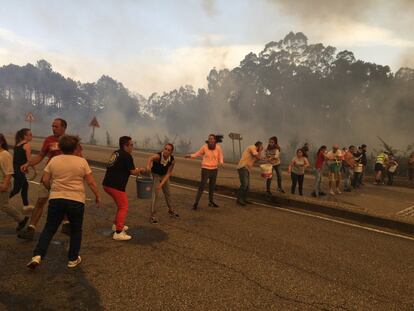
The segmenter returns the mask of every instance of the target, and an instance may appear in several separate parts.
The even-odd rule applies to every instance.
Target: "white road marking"
[[[414,216],[414,205],[412,206],[411,206],[403,210],[402,210],[395,214],[397,215],[400,216]]]

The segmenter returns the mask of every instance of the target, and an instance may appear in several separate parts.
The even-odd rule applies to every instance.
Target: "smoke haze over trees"
[[[307,37],[302,33],[289,33],[285,38],[277,42],[269,42],[259,54],[250,53],[233,69],[211,70],[207,76],[207,88],[195,90],[189,85],[161,94],[154,93],[147,98],[131,92],[119,82],[105,75],[93,83],[80,83],[53,71],[51,64],[44,60],[38,61],[36,65],[28,64],[24,66],[6,65],[0,68],[0,131],[12,132],[25,126],[24,117],[27,112],[33,112],[39,125],[37,134],[50,133],[49,125],[52,118],[58,116],[68,119],[71,131],[78,133],[85,138],[89,137],[88,123],[95,114],[100,121],[102,129],[101,144],[105,141],[106,131],[113,137],[130,134],[142,142],[150,137],[155,141],[155,133],[172,138],[178,135],[178,141],[197,147],[209,133],[221,133],[238,132],[244,135],[244,145],[276,135],[285,147],[289,141],[310,141],[313,145],[340,143],[345,145],[366,143],[378,145],[377,135],[382,137],[397,147],[413,143],[411,132],[414,113],[414,69],[402,68],[394,73],[386,66],[357,60],[351,51],[337,51],[334,47],[308,43]],[[231,143],[227,142],[226,148],[230,148]]]

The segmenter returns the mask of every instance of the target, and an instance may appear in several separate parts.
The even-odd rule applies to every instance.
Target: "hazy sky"
[[[357,58],[391,66],[394,71],[401,66],[413,65],[414,36],[413,27],[414,0],[345,0],[215,0],[148,0],[79,0],[66,1],[50,0],[22,1],[0,0],[0,66],[11,63],[23,65],[43,58],[50,62],[55,70],[82,82],[96,81],[103,74],[107,74],[121,82],[131,90],[148,96],[153,92],[167,91],[185,84],[190,84],[196,87],[205,87],[207,74],[211,68],[235,67],[249,51],[258,52],[270,41],[279,41],[290,31],[304,32],[310,43],[322,43],[353,51]]]

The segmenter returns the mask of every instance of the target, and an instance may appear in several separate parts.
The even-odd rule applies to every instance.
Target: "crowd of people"
[[[36,268],[45,257],[51,240],[62,223],[62,233],[70,235],[67,267],[74,268],[81,262],[80,252],[84,211],[86,197],[84,184],[86,183],[94,195],[96,207],[100,207],[101,195],[90,168],[82,153],[82,149],[79,137],[66,134],[67,122],[59,117],[52,122],[53,135],[45,137],[40,153],[32,156],[30,143],[32,139],[31,129],[23,128],[16,133],[13,156],[8,152],[8,145],[4,135],[0,133],[0,209],[13,218],[17,224],[16,231],[19,238],[32,240],[45,206],[49,201],[46,223],[34,249],[32,258],[27,266],[32,269]],[[126,189],[130,175],[148,174],[152,176],[150,223],[157,224],[157,205],[162,190],[168,209],[168,214],[175,219],[180,217],[174,208],[171,196],[169,180],[173,173],[176,161],[173,155],[174,145],[168,142],[161,151],[150,156],[145,167],[136,167],[132,155],[134,143],[131,137],[123,136],[119,138],[119,149],[113,152],[107,164],[102,186],[104,192],[112,198],[117,208],[112,226],[112,238],[117,241],[126,241],[132,238],[127,232],[129,228],[126,224],[129,204]],[[324,169],[328,171],[329,191],[332,196],[359,188],[363,183],[367,162],[367,146],[364,144],[357,148],[353,145],[342,149],[336,143],[330,150],[324,145],[319,148],[314,159],[310,159],[308,143],[297,150],[288,167],[291,180],[291,194],[295,194],[297,188],[299,195],[303,195],[304,178],[306,170],[312,170],[315,175],[312,197],[327,195],[321,187]],[[267,147],[260,141],[247,147],[242,154],[237,168],[240,184],[237,194],[237,203],[241,206],[252,203],[248,198],[252,170],[257,162],[266,163],[271,172],[267,174],[265,183],[267,196],[271,194],[273,172],[276,176],[277,184],[276,192],[285,193],[282,185],[281,152],[277,137],[273,136],[269,139]],[[214,195],[219,168],[224,166],[223,152],[220,144],[224,136],[211,134],[197,152],[186,155],[186,158],[201,158],[201,178],[192,209],[197,212],[207,181],[209,185],[208,207],[218,208]],[[391,186],[398,164],[393,155],[382,151],[376,158],[375,169],[375,185],[383,184],[386,176],[387,182]],[[42,175],[35,205],[30,205],[28,196],[29,184],[26,175],[29,169],[34,167],[46,158],[47,162]],[[23,205],[23,213],[9,204],[9,199],[20,193]],[[414,179],[414,152],[408,161],[410,181]],[[31,218],[23,215],[31,210]],[[13,187],[10,186],[13,177]]]

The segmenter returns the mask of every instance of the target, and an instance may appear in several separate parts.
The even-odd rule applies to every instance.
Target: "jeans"
[[[291,175],[292,184],[291,187],[291,193],[294,194],[295,194],[296,188],[297,183],[299,187],[299,194],[302,195],[303,195],[303,190],[304,174],[296,174],[292,172]]]
[[[244,167],[239,169],[238,170],[239,178],[240,182],[240,186],[237,197],[239,201],[245,202],[247,200],[247,196],[250,186],[250,173],[248,169]]]
[[[196,195],[195,204],[198,204],[199,202],[208,179],[209,181],[209,202],[213,202],[217,176],[218,172],[218,169],[208,169],[202,168],[201,173],[201,179],[197,194]]]
[[[282,189],[282,175],[280,169],[280,165],[274,165],[273,167],[273,171],[275,171],[277,178],[278,189]],[[270,191],[271,186],[272,178],[268,178],[266,181],[266,186],[267,192],[271,192]]]
[[[42,260],[46,256],[47,250],[51,240],[64,218],[66,214],[70,223],[70,242],[68,254],[68,260],[72,261],[77,259],[78,257],[81,244],[82,234],[82,228],[84,212],[84,203],[79,202],[66,199],[50,199],[49,204],[47,218],[45,226],[41,233],[37,244],[33,252],[33,256],[41,256]]]
[[[344,189],[348,191],[349,190],[351,190],[351,180],[353,172],[353,170],[349,167],[345,166],[343,167],[344,171]]]
[[[394,175],[395,173],[387,171],[388,182],[386,183],[389,185],[393,185],[393,181]]]
[[[354,188],[358,188],[360,186],[362,177],[362,172],[354,172],[352,180],[352,187]]]
[[[162,182],[161,181],[165,177],[157,174],[153,174],[153,189],[152,194],[151,213],[153,217],[156,213],[156,203],[158,199],[160,194],[160,190],[157,190],[157,185]],[[167,180],[162,187],[162,191],[164,195],[168,207],[171,211],[172,206],[171,201],[170,188],[169,184],[169,180]]]
[[[315,169],[315,175],[314,192],[317,197],[321,191],[322,173],[322,169]]]
[[[4,212],[14,219],[16,222],[20,222],[24,220],[24,217],[20,211],[19,211],[15,208],[10,206],[9,201],[9,192],[0,192],[0,210]]]
[[[29,186],[28,182],[24,173],[19,172],[15,172],[14,176],[13,174],[14,179],[14,183],[12,191],[10,193],[9,198],[11,198],[20,192],[21,192],[22,202],[23,200],[23,205],[25,206],[29,205],[28,196],[28,190]]]

